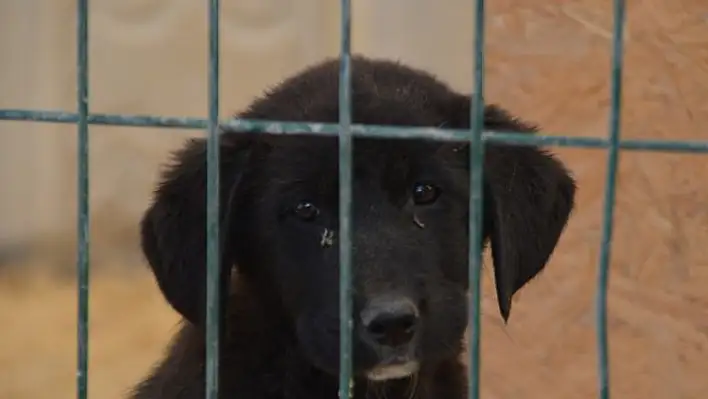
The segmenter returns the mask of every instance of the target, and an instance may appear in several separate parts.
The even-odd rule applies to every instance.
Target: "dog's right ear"
[[[203,139],[192,139],[174,155],[174,162],[162,174],[151,205],[144,214],[140,225],[141,247],[163,295],[173,308],[194,325],[204,325],[206,282],[206,232],[207,142]],[[220,273],[222,310],[226,303],[231,273],[237,246],[232,243],[224,244],[223,238],[227,236],[234,220],[225,220],[229,209],[239,200],[250,160],[253,146],[252,135],[226,134],[221,137],[220,150],[220,204],[219,215],[220,237]]]

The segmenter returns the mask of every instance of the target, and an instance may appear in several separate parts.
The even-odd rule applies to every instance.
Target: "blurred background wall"
[[[708,386],[704,376],[708,363],[708,206],[708,156],[625,152],[621,157],[610,297],[613,391],[623,398],[703,398]],[[76,128],[72,125],[0,121],[0,323],[4,329],[0,346],[0,398],[68,398],[74,395],[75,340]],[[158,359],[178,320],[159,296],[137,248],[137,222],[148,200],[160,166],[185,138],[202,132],[161,129],[92,126],[90,130],[92,278],[90,392],[96,398],[120,397]],[[485,272],[483,368],[484,398],[588,398],[595,393],[594,299],[606,157],[602,150],[557,149],[579,180],[578,208],[545,274],[522,292],[509,326],[503,326],[496,312],[491,274]],[[486,96],[524,118],[537,122],[550,134],[601,136],[607,134],[611,35],[611,2],[595,0],[543,1],[496,0],[488,2],[487,33]],[[95,0],[90,2],[90,112],[205,117],[207,110],[207,4],[190,0]],[[708,139],[708,10],[700,0],[648,0],[628,2],[622,135],[629,138]],[[325,57],[339,54],[339,2],[324,0],[222,0],[221,114],[236,113],[267,87]],[[0,0],[0,108],[74,110],[76,89],[75,2],[66,0]],[[460,91],[472,91],[472,4],[462,0],[356,0],[353,6],[353,51],[400,60],[431,71]]]

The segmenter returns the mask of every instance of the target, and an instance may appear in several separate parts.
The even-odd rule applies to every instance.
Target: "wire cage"
[[[482,185],[484,142],[500,142],[527,145],[537,145],[606,148],[608,153],[596,304],[599,397],[609,399],[607,316],[608,272],[612,238],[617,166],[620,149],[629,150],[698,153],[708,153],[708,142],[657,140],[620,140],[620,129],[623,58],[623,35],[625,20],[625,0],[613,0],[614,16],[611,71],[611,105],[607,138],[531,135],[483,130],[484,84],[485,0],[472,0],[471,11],[475,13],[474,62],[474,106],[470,111],[470,130],[362,125],[352,123],[350,69],[351,47],[351,0],[341,0],[341,33],[339,75],[339,122],[335,124],[280,122],[237,119],[219,120],[219,43],[220,0],[209,0],[208,116],[204,119],[196,118],[132,115],[94,114],[89,109],[88,58],[88,0],[78,0],[77,46],[78,52],[76,63],[78,82],[76,112],[37,110],[0,109],[0,120],[6,120],[76,124],[78,137],[78,221],[77,275],[78,283],[78,340],[77,389],[79,399],[88,398],[88,357],[89,249],[89,168],[88,163],[89,125],[99,125],[184,128],[207,131],[207,261],[206,399],[218,398],[219,307],[218,260],[219,254],[219,151],[220,127],[226,126],[243,131],[270,134],[306,133],[339,136],[340,206],[340,355],[339,398],[350,397],[352,391],[351,270],[351,190],[352,136],[376,136],[403,139],[427,137],[439,140],[466,140],[470,142],[471,155],[469,242],[479,242],[481,233]],[[469,307],[469,399],[478,399],[480,394],[480,317],[481,249],[476,245],[469,245],[469,281],[472,297]]]

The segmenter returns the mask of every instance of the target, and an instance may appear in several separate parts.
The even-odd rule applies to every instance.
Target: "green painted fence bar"
[[[135,127],[143,127],[200,130],[207,129],[208,120],[202,118],[140,115],[95,114],[88,114],[88,124],[93,125]],[[484,130],[481,138],[485,142],[565,147],[594,148],[608,148],[611,142],[606,138],[583,136],[546,135],[540,134],[532,136],[510,132]],[[278,134],[297,134],[305,133],[319,135],[338,135],[339,124],[335,124],[256,120],[232,118],[222,119],[219,125],[247,132]],[[395,139],[420,138],[432,138],[445,141],[469,141],[469,130],[434,128],[352,124],[351,132],[354,137],[369,136],[373,135]],[[638,151],[692,153],[708,153],[708,140],[627,139],[619,141],[619,148],[623,150]],[[78,123],[78,114],[62,111],[0,109],[0,120],[27,121],[45,123]]]
[[[341,0],[341,28],[340,59],[338,95],[339,119],[339,245],[340,255],[339,307],[340,319],[340,356],[339,399],[347,399],[353,396],[352,362],[352,330],[353,324],[352,315],[351,258],[352,165],[351,102],[351,45],[350,41],[351,33],[351,7],[350,0]]]
[[[470,130],[469,134],[470,148],[470,164],[469,229],[469,254],[468,275],[471,298],[469,306],[469,337],[468,353],[469,359],[468,376],[469,384],[468,395],[469,399],[479,399],[480,391],[480,345],[481,323],[481,273],[482,259],[481,248],[476,244],[482,241],[483,205],[483,172],[484,148],[482,141],[484,110],[484,65],[485,61],[484,38],[485,4],[484,0],[475,0],[475,15],[474,20],[475,30],[473,54],[474,58],[474,69],[473,76],[474,80],[473,101],[470,111]]]
[[[623,56],[623,38],[625,18],[625,0],[614,0],[614,29],[612,53],[611,86],[611,104],[609,130],[609,145],[605,188],[604,209],[598,278],[597,305],[597,329],[599,389],[601,399],[609,399],[609,357],[607,323],[607,296],[609,277],[609,261],[611,250],[611,244],[615,198],[617,168],[619,152],[618,147],[620,135],[620,126]]]
[[[88,84],[88,0],[78,0],[77,5],[78,20],[77,27],[77,100],[78,118],[77,122],[78,132],[77,170],[78,184],[77,200],[78,204],[77,215],[78,244],[77,251],[77,285],[78,289],[77,338],[78,357],[77,362],[77,398],[82,399],[88,398],[88,344],[89,278],[89,214],[89,166],[88,159],[89,155],[88,128],[89,95]]]
[[[219,0],[209,0],[208,25],[208,118],[207,160],[206,225],[206,320],[206,368],[205,399],[218,399],[219,385],[219,371],[220,319],[220,244],[219,213],[220,213],[219,176],[219,109]]]
[[[253,120],[219,118],[219,28],[220,0],[208,0],[208,118],[141,115],[89,114],[88,59],[88,0],[77,0],[77,113],[55,110],[0,109],[0,120],[76,124],[78,136],[77,263],[78,296],[77,335],[77,398],[88,398],[89,213],[89,168],[88,164],[89,125],[194,129],[206,130],[207,135],[207,219],[205,228],[207,236],[206,323],[206,399],[217,399],[219,384],[219,346],[223,328],[220,324],[221,308],[220,258],[223,248],[219,219],[219,142],[222,126],[243,131],[267,134],[283,134],[304,133],[339,137],[340,209],[339,247],[341,264],[340,277],[340,359],[339,398],[346,399],[352,394],[352,328],[351,277],[352,137],[378,136],[397,139],[426,138],[470,143],[470,218],[469,281],[472,297],[469,308],[470,341],[469,346],[469,399],[480,398],[480,321],[481,249],[476,245],[481,239],[484,142],[492,143],[608,149],[606,180],[596,303],[599,391],[600,399],[609,399],[609,355],[607,325],[607,298],[618,159],[620,150],[696,153],[708,153],[708,140],[701,141],[620,139],[620,127],[623,59],[623,33],[625,22],[625,0],[613,0],[614,18],[611,75],[611,107],[609,119],[609,133],[606,138],[553,135],[528,135],[510,132],[488,131],[483,129],[484,83],[484,38],[485,0],[471,0],[475,14],[473,106],[470,111],[470,129],[455,129],[361,125],[352,123],[351,93],[351,0],[341,0],[341,29],[339,85],[339,121],[335,124]]]

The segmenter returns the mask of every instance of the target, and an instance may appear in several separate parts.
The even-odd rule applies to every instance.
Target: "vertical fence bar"
[[[351,398],[353,394],[352,367],[352,330],[351,267],[351,238],[352,166],[351,100],[351,73],[350,66],[351,48],[350,41],[351,5],[349,0],[341,0],[341,39],[339,81],[339,175],[340,184],[339,189],[340,249],[340,279],[339,283],[340,291],[339,306],[340,320],[340,362],[339,385],[339,399],[345,399]]]
[[[597,304],[597,335],[599,378],[599,395],[601,399],[609,399],[609,359],[607,324],[607,299],[609,276],[609,262],[611,251],[611,244],[613,229],[613,221],[617,168],[619,152],[622,82],[623,54],[623,40],[625,13],[625,0],[614,0],[614,17],[612,63],[611,84],[611,105],[609,127],[609,140],[610,144],[608,152],[604,206],[604,212],[598,281]]]
[[[475,55],[474,70],[474,87],[473,102],[470,108],[470,170],[469,230],[470,234],[468,270],[469,286],[472,294],[469,317],[470,329],[468,378],[469,382],[468,397],[472,399],[478,399],[480,394],[480,343],[481,327],[480,323],[481,305],[481,271],[482,257],[480,245],[482,238],[481,228],[482,224],[483,188],[483,168],[484,146],[481,138],[484,122],[484,72],[485,58],[484,39],[485,5],[484,0],[476,0],[475,7],[475,27],[474,50]]]
[[[218,124],[219,106],[219,0],[209,0],[208,30],[209,41],[208,109],[207,172],[206,215],[206,260],[207,268],[206,291],[206,374],[205,395],[207,399],[217,399],[219,394],[219,361],[220,327],[219,323],[220,307],[220,278],[219,217],[219,165],[220,161]]]
[[[88,394],[88,321],[89,287],[89,198],[88,190],[89,182],[89,171],[88,158],[89,154],[88,127],[88,0],[78,0],[77,5],[77,77],[78,137],[77,166],[78,170],[77,215],[78,242],[77,247],[78,323],[77,340],[78,351],[77,377],[77,398],[86,399]]]

